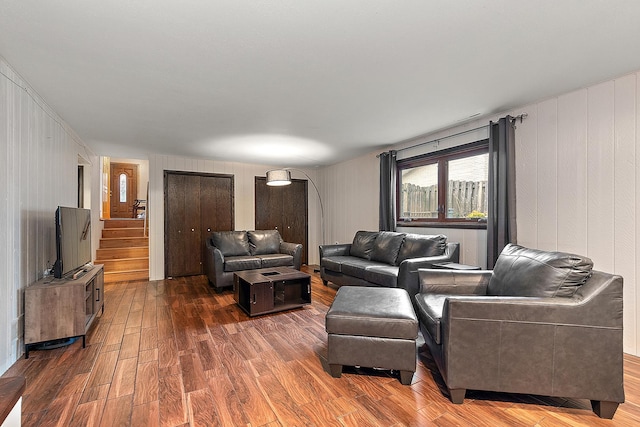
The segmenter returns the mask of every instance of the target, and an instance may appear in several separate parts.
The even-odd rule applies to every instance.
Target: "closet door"
[[[233,204],[233,175],[194,174],[196,173],[165,171],[165,271],[166,277],[172,277],[204,274],[203,266],[205,250],[205,240],[212,231],[221,231],[232,230],[234,225]]]
[[[303,244],[302,261],[303,265],[308,263],[308,203],[307,194],[308,184],[307,180],[294,179],[290,185],[277,187],[266,186],[266,177],[255,177],[255,229],[277,229],[284,241]]]

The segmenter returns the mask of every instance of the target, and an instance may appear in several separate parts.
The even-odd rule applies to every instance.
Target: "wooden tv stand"
[[[24,334],[25,348],[25,358],[29,358],[29,351],[32,346],[50,341],[67,338],[82,337],[84,349],[86,334],[101,309],[104,313],[104,276],[103,265],[97,264],[75,279],[54,279],[50,277],[39,280],[25,289],[25,330]]]

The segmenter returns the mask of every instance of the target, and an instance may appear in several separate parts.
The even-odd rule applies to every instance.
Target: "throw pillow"
[[[379,232],[374,242],[370,257],[371,260],[385,263],[391,265],[395,265],[396,259],[399,251],[404,239],[405,235],[404,233],[389,232]]]
[[[544,251],[526,248],[515,244],[508,244],[503,250],[497,260],[487,290],[487,295],[506,296],[547,297],[572,297],[579,287],[584,284],[591,275],[593,263],[589,258],[568,253]]]
[[[369,260],[373,246],[375,240],[379,232],[358,231],[354,237],[351,247],[350,251],[350,255],[361,258]]]

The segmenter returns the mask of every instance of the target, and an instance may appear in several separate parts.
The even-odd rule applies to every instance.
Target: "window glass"
[[[446,218],[487,218],[487,198],[488,164],[488,153],[448,161],[447,206]]]
[[[407,169],[401,170],[401,208],[400,217],[404,219],[425,218],[438,218],[438,163]]]
[[[398,161],[397,166],[398,172],[397,179],[398,183],[396,196],[397,210],[397,221],[403,225],[429,226],[429,224],[436,226],[444,224],[451,226],[459,226],[464,223],[464,227],[485,228],[488,209],[487,195],[488,173],[488,140],[482,140],[471,144]]]
[[[127,200],[127,175],[123,173],[122,172],[119,176],[119,183],[120,187],[119,192],[120,196],[119,197],[121,203],[125,203]]]

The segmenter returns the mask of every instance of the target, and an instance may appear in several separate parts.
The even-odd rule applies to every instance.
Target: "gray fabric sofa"
[[[222,288],[233,285],[233,276],[235,272],[255,269],[286,266],[300,270],[302,250],[302,244],[284,242],[277,230],[257,230],[255,231],[231,231],[213,232],[206,242],[205,270],[210,283],[218,291]]]
[[[412,296],[418,292],[418,268],[431,268],[433,263],[459,262],[459,243],[448,243],[445,235],[424,235],[383,231],[379,232],[365,231],[357,231],[351,244],[320,245],[320,271],[322,280],[325,285],[330,281],[338,285],[378,286],[403,288]]]
[[[540,251],[511,244],[505,247],[498,259],[493,271],[460,271],[425,269],[419,270],[420,292],[414,296],[421,329],[426,343],[447,386],[453,403],[462,403],[467,389],[543,395],[567,398],[589,399],[596,414],[603,418],[612,418],[619,404],[624,401],[623,374],[623,279],[619,276],[593,270],[590,258],[565,253]]]

